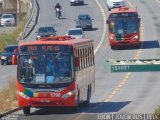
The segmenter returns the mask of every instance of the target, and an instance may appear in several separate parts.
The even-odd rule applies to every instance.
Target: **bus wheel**
[[[111,49],[114,50],[116,49],[116,46],[111,46]]]
[[[88,100],[84,101],[83,105],[84,103],[84,106],[89,106],[90,102],[91,94],[91,90],[88,86],[87,95],[87,99]]]
[[[23,107],[23,112],[25,115],[29,115],[30,113],[30,107]]]
[[[79,110],[80,104],[80,95],[78,91],[77,105],[71,108],[71,109],[73,112],[77,112]]]
[[[135,49],[139,49],[140,47],[140,45],[135,45],[134,47]]]
[[[1,65],[4,65],[4,62],[1,61]]]

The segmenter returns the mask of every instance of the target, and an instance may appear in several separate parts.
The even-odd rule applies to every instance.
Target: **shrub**
[[[160,106],[158,106],[155,111],[154,113],[158,118],[158,120],[160,120]]]

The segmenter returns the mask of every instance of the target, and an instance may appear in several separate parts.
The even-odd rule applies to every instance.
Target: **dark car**
[[[12,55],[15,55],[13,54],[17,55],[18,45],[10,45],[6,46],[3,50],[1,57],[1,65],[7,65],[12,63]]]
[[[39,27],[38,32],[36,32],[37,34],[36,39],[40,39],[40,38],[52,36],[56,36],[56,30],[51,26],[47,26],[49,27]]]
[[[94,19],[91,19],[90,15],[86,14],[80,14],[77,19],[76,22],[76,27],[78,27],[79,29],[79,27],[83,29],[88,29],[92,30],[92,20]]]
[[[80,5],[78,4],[83,5],[84,4],[84,0],[70,0],[70,4],[71,6],[74,5]]]

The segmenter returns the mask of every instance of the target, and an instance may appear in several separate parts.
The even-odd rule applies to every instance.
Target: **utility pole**
[[[21,19],[21,0],[17,0],[17,4],[18,2],[17,6],[18,10],[17,9],[18,13],[17,11],[18,15],[18,19],[19,17],[18,21],[21,21],[22,17]]]
[[[0,6],[2,15],[3,14],[4,4],[4,0],[0,0]]]

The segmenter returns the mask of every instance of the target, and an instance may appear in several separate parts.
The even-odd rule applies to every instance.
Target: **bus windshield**
[[[24,54],[19,55],[18,62],[18,79],[20,83],[33,84],[54,84],[69,83],[73,81],[73,78],[72,57],[70,53],[66,53],[58,52],[60,53],[44,54]]]
[[[116,18],[118,19],[110,20],[109,23],[109,29],[111,33],[116,34],[129,34],[138,32],[139,28],[139,26],[138,19],[136,18],[124,18],[126,19],[122,18]]]

